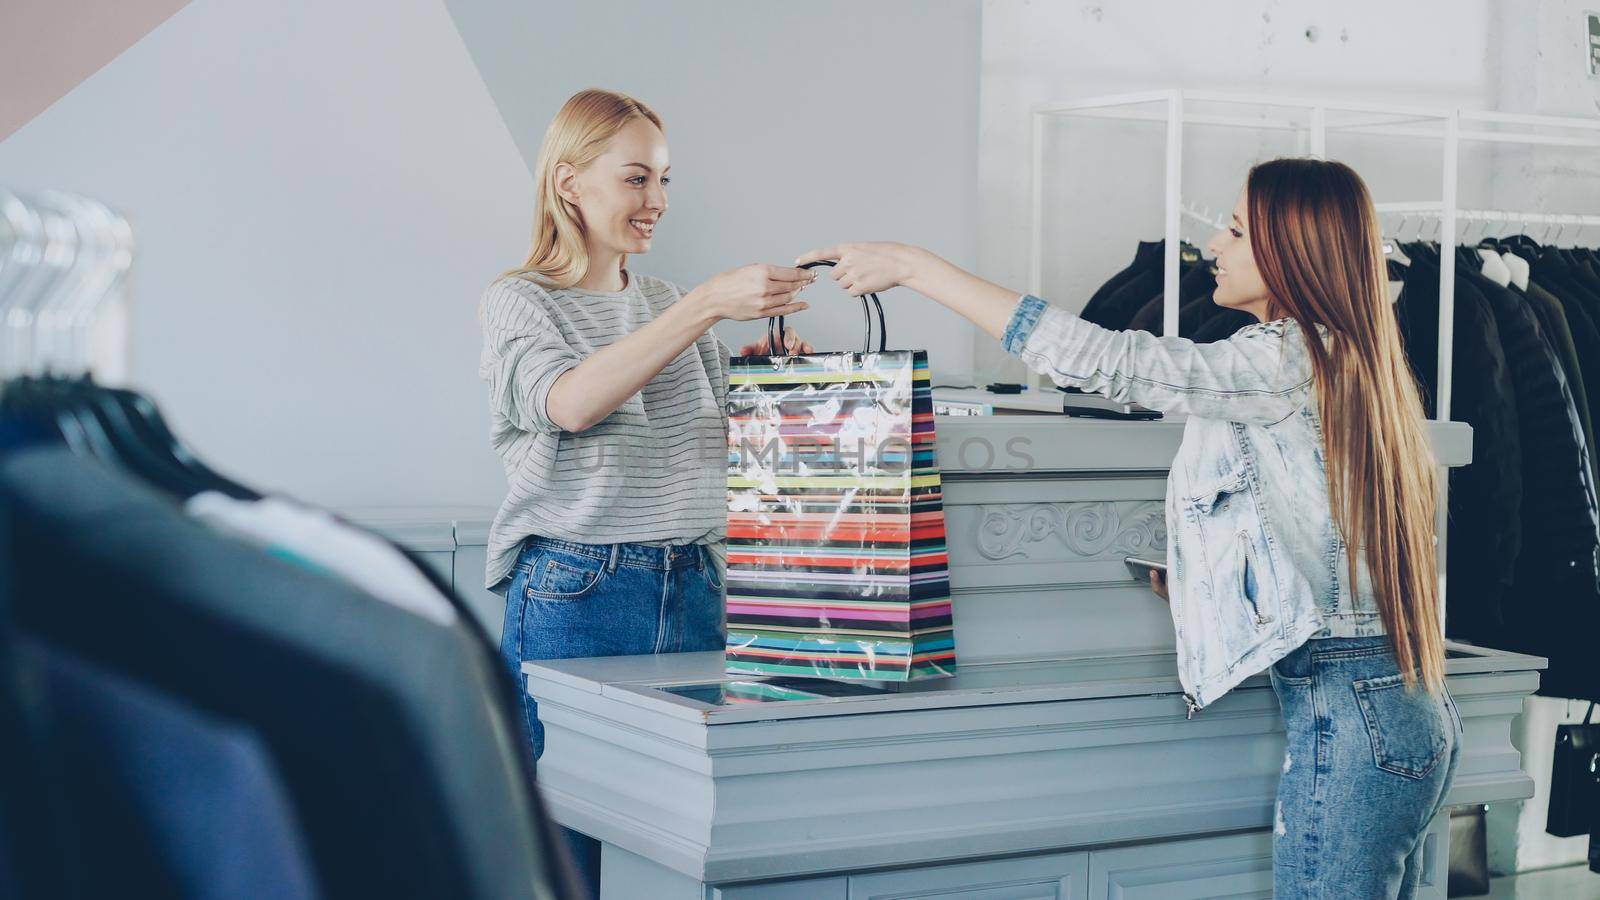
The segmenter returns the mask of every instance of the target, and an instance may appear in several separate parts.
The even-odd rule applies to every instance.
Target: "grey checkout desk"
[[[1122,557],[1164,555],[1164,477],[1181,437],[1182,424],[1000,416],[938,418],[960,674],[951,679],[902,685],[844,685],[814,697],[762,679],[724,675],[717,652],[526,663],[527,688],[538,700],[548,739],[539,782],[556,819],[604,841],[603,886],[607,898],[873,900],[892,898],[1270,897],[1273,799],[1284,756],[1277,702],[1264,675],[1257,675],[1189,721],[1175,672],[1172,625],[1164,603],[1127,574]],[[1462,762],[1448,801],[1453,806],[1528,798],[1534,788],[1509,737],[1512,721],[1538,682],[1539,658],[1452,644],[1446,673],[1467,730]],[[498,597],[481,589],[485,521],[456,518],[433,534],[441,548],[449,531],[454,582],[498,634]],[[1441,815],[1427,835],[1424,896],[1444,898],[1449,816]],[[1451,423],[1432,426],[1435,449],[1445,466],[1469,462],[1470,431]],[[404,541],[403,515],[372,523]]]

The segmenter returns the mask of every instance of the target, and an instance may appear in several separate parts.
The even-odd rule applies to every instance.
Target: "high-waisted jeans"
[[[717,560],[707,546],[691,544],[666,547],[627,543],[598,546],[533,536],[523,545],[508,588],[501,652],[518,685],[524,720],[536,760],[544,753],[544,728],[538,719],[536,702],[527,692],[521,668],[523,661],[717,650],[724,649],[724,591]],[[593,893],[599,887],[598,843],[570,829],[566,832],[578,867]]]
[[[1413,898],[1422,872],[1422,837],[1441,808],[1459,762],[1461,721],[1447,690],[1432,694],[1421,685],[1407,691],[1387,636],[1310,640],[1269,669],[1271,682],[1280,702],[1287,740],[1274,823],[1274,881],[1276,898]]]

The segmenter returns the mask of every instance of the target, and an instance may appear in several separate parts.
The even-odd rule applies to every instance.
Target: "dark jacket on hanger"
[[[1493,635],[1501,622],[1503,597],[1513,582],[1522,540],[1521,515],[1524,455],[1518,429],[1517,404],[1495,319],[1485,300],[1474,291],[1458,289],[1455,300],[1451,419],[1469,423],[1473,429],[1473,464],[1449,470],[1450,521],[1446,563],[1448,599],[1447,627],[1452,637],[1481,641]],[[1430,262],[1417,257],[1402,273],[1406,284],[1395,306],[1408,358],[1422,393],[1425,410],[1432,412],[1437,391],[1439,270]]]
[[[1137,313],[1164,290],[1164,242],[1158,242],[1163,251],[1158,254],[1154,265],[1137,274],[1112,294],[1098,314],[1100,320],[1083,317],[1112,330],[1126,330]],[[1199,253],[1185,244],[1180,250],[1179,274],[1180,282],[1199,262]]]
[[[1198,334],[1201,327],[1209,320],[1230,311],[1214,303],[1213,290],[1208,292],[1186,302],[1180,309],[1179,322],[1180,335],[1192,337]]]
[[[1590,698],[1600,695],[1600,660],[1574,643],[1574,632],[1585,633],[1585,649],[1600,605],[1597,584],[1600,572],[1600,524],[1586,443],[1573,398],[1556,355],[1525,299],[1464,268],[1458,269],[1458,288],[1481,291],[1495,312],[1505,354],[1513,375],[1524,455],[1523,543],[1514,587],[1506,596],[1503,631],[1484,642],[1495,646],[1547,656],[1551,662],[1538,690],[1543,695]]]
[[[319,895],[298,822],[269,753],[248,727],[218,719],[134,680],[40,642],[22,642],[18,658],[48,709],[49,751],[70,776],[56,783],[62,792],[60,809],[71,816],[69,856],[77,861],[78,890],[88,897],[161,896],[223,900],[240,897],[313,898]]]
[[[1587,285],[1578,267],[1572,266],[1557,254],[1532,252],[1530,248],[1522,247],[1517,251],[1533,257],[1530,268],[1529,294],[1536,295],[1542,292],[1560,303],[1572,333],[1580,367],[1584,375],[1585,393],[1588,400],[1591,424],[1600,418],[1600,285]]]
[[[1240,329],[1258,321],[1255,316],[1240,310],[1216,306],[1214,302],[1207,300],[1214,311],[1199,325],[1192,337],[1196,343],[1210,343],[1227,339]]]
[[[1113,330],[1125,330],[1138,309],[1147,303],[1151,297],[1161,292],[1163,288],[1163,275],[1160,268],[1156,267],[1136,274],[1114,292],[1097,312],[1097,318],[1083,317],[1087,320]]]
[[[1559,300],[1530,281],[1528,289],[1524,291],[1513,284],[1506,287],[1524,300],[1534,312],[1541,326],[1556,352],[1574,399],[1589,456],[1592,482],[1600,485],[1600,453],[1596,453],[1596,447],[1588,389],[1585,380],[1587,372],[1582,366],[1577,347],[1578,339],[1572,329],[1563,304]]]
[[[1179,288],[1180,319],[1179,334],[1186,336],[1191,333],[1183,330],[1181,314],[1183,307],[1198,298],[1208,298],[1215,288],[1216,280],[1212,261],[1203,260],[1199,263],[1191,266],[1180,279]],[[1132,330],[1143,330],[1159,336],[1163,334],[1164,290],[1147,302],[1135,315],[1126,328]]]
[[[1105,315],[1111,297],[1138,275],[1154,271],[1159,277],[1164,254],[1164,241],[1139,242],[1133,259],[1128,266],[1115,274],[1094,292],[1083,308],[1080,317],[1098,324]]]
[[[548,827],[535,793],[525,739],[494,653],[467,624],[440,625],[339,582],[219,534],[183,515],[167,497],[59,446],[19,450],[0,459],[0,501],[13,516],[8,544],[15,627],[216,717],[248,728],[271,756],[303,830],[321,892],[330,896],[449,897],[549,896]]]

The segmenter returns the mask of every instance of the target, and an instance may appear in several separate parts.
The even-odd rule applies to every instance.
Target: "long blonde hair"
[[[1418,669],[1426,686],[1436,692],[1443,684],[1444,654],[1434,534],[1438,480],[1418,388],[1406,360],[1398,324],[1388,296],[1378,217],[1365,183],[1347,164],[1315,159],[1277,159],[1251,168],[1246,193],[1253,253],[1271,298],[1269,317],[1291,316],[1301,325],[1310,349],[1323,429],[1332,513],[1349,550],[1349,583],[1354,591],[1358,561],[1364,552],[1376,600],[1407,686],[1414,685]],[[1329,330],[1326,344],[1316,325]]]
[[[536,189],[536,211],[529,255],[522,266],[506,272],[503,277],[532,278],[554,288],[568,288],[585,278],[590,264],[582,221],[577,208],[560,196],[556,188],[556,169],[564,162],[581,171],[605,151],[610,140],[631,120],[645,119],[664,131],[660,117],[643,102],[620,93],[598,89],[587,89],[575,94],[565,103],[547,129],[535,167]]]

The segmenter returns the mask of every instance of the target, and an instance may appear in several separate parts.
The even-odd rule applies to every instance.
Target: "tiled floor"
[[[1491,879],[1491,893],[1485,896],[1492,900],[1600,900],[1600,875],[1589,871],[1585,864]]]

